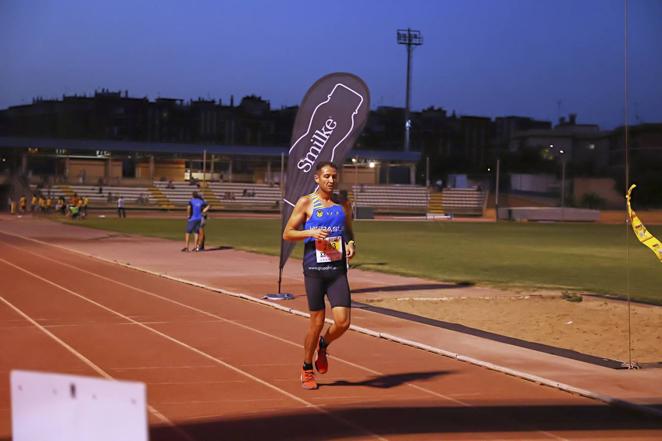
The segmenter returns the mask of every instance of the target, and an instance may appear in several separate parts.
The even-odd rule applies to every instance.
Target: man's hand
[[[346,255],[348,259],[352,259],[354,257],[355,253],[355,245],[353,241],[350,241],[350,242],[346,244]]]
[[[309,237],[314,238],[319,240],[324,239],[328,236],[329,232],[327,230],[319,229],[312,229],[307,231],[309,231]]]

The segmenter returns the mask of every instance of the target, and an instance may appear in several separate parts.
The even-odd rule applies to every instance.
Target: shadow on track
[[[386,389],[398,386],[408,382],[427,380],[438,376],[451,374],[451,371],[433,371],[431,372],[418,372],[398,374],[375,376],[366,380],[356,382],[352,382],[343,380],[338,380],[332,383],[319,383],[319,387],[348,386],[363,386]]]
[[[334,416],[382,436],[410,436],[423,435],[428,440],[432,433],[442,437],[450,435],[477,433],[477,439],[483,439],[487,433],[508,433],[508,439],[528,439],[542,437],[537,431],[575,431],[573,438],[610,439],[659,439],[662,434],[662,421],[617,408],[589,403],[585,405],[544,405],[533,401],[516,405],[485,405],[474,407],[442,406],[430,406],[413,403],[402,403],[397,406],[381,406],[374,402],[366,402],[363,407],[339,408],[324,406],[326,410]],[[203,421],[179,426],[196,441],[209,441],[223,439],[261,440],[280,441],[304,440],[308,441],[355,438],[368,439],[368,435],[346,424],[310,409],[303,409],[296,413],[276,413]],[[180,439],[172,429],[165,427],[151,427],[150,441],[175,441]],[[319,392],[311,392],[311,398]],[[591,434],[598,431],[599,435]]]
[[[470,282],[461,282],[456,284],[446,283],[416,284],[406,285],[396,285],[375,287],[355,289],[351,289],[353,294],[377,292],[388,292],[411,291],[433,290],[442,289],[453,289],[464,288],[474,286],[474,283]]]

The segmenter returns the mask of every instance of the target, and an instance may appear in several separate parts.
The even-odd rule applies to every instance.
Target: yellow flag
[[[628,190],[626,196],[627,206],[627,210],[631,223],[634,232],[639,241],[652,250],[662,263],[662,243],[648,231],[631,207],[631,192],[637,186],[633,183]]]

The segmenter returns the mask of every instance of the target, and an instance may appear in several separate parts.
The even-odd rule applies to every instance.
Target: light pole
[[[566,162],[566,158],[564,154],[565,153],[563,149],[559,150],[561,161],[561,209],[562,219],[564,219],[565,197],[565,176]]]
[[[499,198],[500,176],[500,159],[497,159],[496,166],[496,179],[495,198],[495,202],[496,220],[500,219],[499,218],[498,216],[499,202]]]
[[[429,176],[430,172],[430,160],[429,156],[426,156],[426,165],[425,176],[426,188],[429,188],[430,186],[430,180]]]
[[[410,130],[411,126],[410,115],[410,100],[411,78],[411,61],[413,50],[413,46],[418,46],[422,45],[423,41],[420,31],[414,30],[409,28],[397,30],[397,40],[398,44],[407,45],[407,65],[406,88],[405,126],[405,131],[404,150],[409,152],[410,146]]]

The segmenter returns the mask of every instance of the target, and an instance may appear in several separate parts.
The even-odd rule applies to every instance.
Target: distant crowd
[[[83,219],[87,217],[88,213],[89,201],[89,197],[81,197],[76,193],[66,199],[64,196],[48,196],[41,193],[34,193],[30,199],[24,195],[16,201],[10,197],[8,201],[11,214],[17,214],[21,215],[28,214],[38,215],[53,214],[59,214],[72,219]],[[117,213],[119,218],[126,218],[125,200],[122,195],[116,195]]]
[[[16,201],[10,198],[8,202],[12,214],[34,214],[38,215],[43,214],[60,214],[74,219],[87,216],[89,203],[88,197],[79,197],[76,193],[68,198],[61,196],[58,197],[45,195],[41,193],[34,193],[30,199],[24,195]]]

